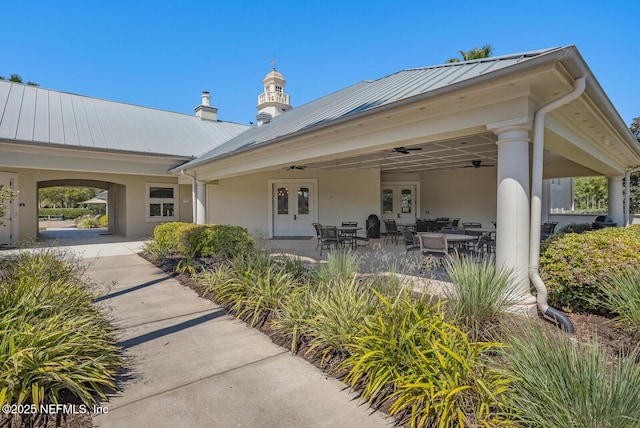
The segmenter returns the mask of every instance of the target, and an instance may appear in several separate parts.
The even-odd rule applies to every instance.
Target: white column
[[[496,264],[513,270],[516,290],[518,301],[513,308],[515,312],[529,316],[535,316],[537,312],[535,297],[531,294],[528,272],[529,252],[530,208],[529,191],[530,187],[529,136],[530,126],[525,123],[520,125],[490,128],[498,137],[497,194]]]
[[[619,226],[624,226],[623,192],[623,183],[622,185],[624,175],[608,177],[608,213],[617,224]]]
[[[206,183],[202,181],[197,181],[196,190],[196,218],[197,224],[206,224]]]

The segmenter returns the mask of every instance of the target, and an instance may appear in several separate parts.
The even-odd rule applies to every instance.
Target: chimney
[[[202,119],[206,120],[217,121],[217,111],[218,111],[217,107],[210,107],[210,92],[205,90],[206,91],[202,91],[202,99],[201,104],[195,108],[195,112],[196,116]]]

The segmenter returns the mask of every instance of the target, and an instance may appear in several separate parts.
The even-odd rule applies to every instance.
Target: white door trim
[[[312,208],[311,212],[312,218],[312,222],[318,222],[318,179],[301,178],[299,179],[269,179],[267,184],[268,184],[267,200],[268,206],[268,237],[273,239],[273,231],[274,227],[273,220],[274,215],[273,196],[273,190],[274,184],[282,183],[285,184],[300,184],[307,185],[312,189],[311,194],[311,198]]]
[[[380,181],[380,190],[385,186],[415,186],[416,191],[415,200],[415,218],[421,218],[421,205],[420,200],[421,200],[420,196],[421,192],[420,185],[420,181]],[[380,211],[381,216],[383,211]]]
[[[20,237],[18,235],[19,227],[19,208],[20,204],[19,199],[19,194],[8,204],[7,211],[7,218],[4,225],[0,227],[4,228],[8,228],[8,242],[0,242],[0,244],[9,244],[18,241]],[[0,172],[0,181],[4,183],[10,190],[19,191],[18,174],[12,173]]]

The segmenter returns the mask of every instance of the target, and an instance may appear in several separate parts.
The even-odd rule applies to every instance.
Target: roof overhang
[[[385,172],[425,171],[468,166],[473,158],[492,163],[496,161],[495,135],[487,131],[486,124],[508,120],[530,123],[537,108],[571,90],[574,79],[587,76],[587,87],[583,96],[549,115],[546,135],[548,139],[547,158],[557,165],[572,165],[571,170],[588,174],[617,175],[629,167],[640,164],[640,148],[575,47],[571,46],[552,51],[519,64],[382,106],[356,113],[235,150],[211,159],[196,159],[172,170],[174,174],[185,168],[197,174],[199,179],[212,180],[263,171],[285,169],[292,165],[303,165],[308,168],[375,168]],[[394,152],[394,147],[420,148],[408,155]]]

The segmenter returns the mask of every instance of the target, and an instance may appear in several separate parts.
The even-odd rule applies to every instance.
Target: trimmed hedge
[[[249,234],[246,229],[239,226],[225,225],[199,225],[191,223],[173,222],[157,226],[154,230],[154,240],[156,245],[168,252],[178,253],[192,257],[208,257],[219,256],[228,258],[233,257],[241,257],[249,253],[253,252],[255,244],[253,239]]]
[[[82,208],[40,208],[38,213],[39,217],[45,217],[50,216],[54,219],[58,219],[63,213],[66,220],[74,219],[86,215],[91,215],[92,211],[88,209]]]
[[[603,291],[600,285],[605,277],[622,273],[640,264],[640,226],[636,225],[624,228],[607,228],[580,234],[568,233],[552,241],[540,256],[540,273],[549,291],[549,303],[568,312],[590,312],[608,314],[602,303]]]

